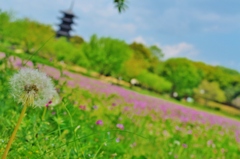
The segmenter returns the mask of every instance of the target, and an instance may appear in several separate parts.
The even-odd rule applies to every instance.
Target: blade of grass
[[[108,132],[116,132],[129,133],[145,139],[149,139],[143,136],[129,131],[123,130],[111,129],[113,130],[103,131],[99,132],[90,134],[76,139],[77,140],[66,142],[66,144],[64,144],[54,149],[55,150],[65,146],[70,143],[72,143],[83,139],[94,135]],[[50,151],[49,151],[44,154],[46,154],[52,152]],[[42,155],[37,158],[41,158],[44,156]],[[114,137],[113,139],[115,139]]]
[[[51,38],[55,37],[53,36],[51,36],[48,40],[43,43],[43,45],[42,45],[32,54],[31,55],[29,58],[30,59],[26,59],[28,60],[24,63],[23,64],[24,67],[27,63],[27,62],[31,61],[30,60],[33,56],[34,55],[38,53],[40,49],[41,50],[47,43],[47,42],[51,40]]]

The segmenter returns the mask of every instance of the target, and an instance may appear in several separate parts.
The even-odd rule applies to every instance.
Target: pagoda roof
[[[66,10],[68,11],[59,11],[62,13],[73,17],[78,18],[71,10]]]
[[[61,31],[57,31],[57,34],[60,35],[66,36],[70,36],[69,32]]]
[[[66,29],[72,30],[72,27],[68,25],[62,24],[59,25],[59,26]]]
[[[73,24],[77,24],[72,20],[74,19],[63,17],[57,17],[63,21],[68,22]]]

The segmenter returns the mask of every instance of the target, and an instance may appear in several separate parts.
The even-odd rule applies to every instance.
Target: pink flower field
[[[169,119],[177,120],[181,122],[194,123],[207,124],[211,126],[217,125],[225,128],[229,128],[234,129],[236,136],[236,140],[240,143],[240,121],[233,119],[217,115],[202,111],[197,110],[177,104],[163,100],[159,98],[149,96],[138,93],[103,81],[84,76],[80,74],[70,72],[65,70],[63,73],[66,77],[62,78],[60,71],[55,68],[46,65],[38,64],[38,68],[42,71],[47,73],[51,77],[58,80],[62,81],[67,80],[67,84],[71,87],[80,87],[81,89],[88,90],[95,93],[100,94],[104,94],[107,96],[115,94],[123,98],[115,102],[119,105],[123,106],[123,110],[129,109],[124,107],[124,103],[128,103],[126,107],[130,105],[133,109],[135,113],[138,113],[146,115],[152,115],[147,112],[152,112],[152,110],[160,117],[164,120]],[[22,59],[10,57],[10,61],[14,64],[14,66],[19,68],[22,64]],[[34,65],[30,62],[26,64],[31,67]],[[0,53],[0,57],[4,57],[4,55]]]

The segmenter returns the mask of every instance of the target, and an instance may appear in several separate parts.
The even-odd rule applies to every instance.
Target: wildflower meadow
[[[31,159],[40,158],[49,159],[72,158],[93,159],[100,158],[105,159],[109,158],[118,159],[173,159],[177,158],[182,159],[240,159],[240,122],[236,119],[221,116],[180,105],[154,97],[141,94],[106,82],[91,78],[72,72],[40,64],[35,64],[5,55],[1,57],[0,70],[0,129],[1,133],[0,140],[0,156],[2,156],[23,108],[22,99],[26,99],[26,94],[18,95],[23,91],[31,94],[29,102],[36,107],[28,106],[10,149],[7,158],[27,158]],[[53,83],[45,82],[45,78],[51,78]],[[53,106],[51,99],[57,99],[56,105]],[[44,90],[38,97],[35,93],[40,93],[41,89]],[[29,83],[26,87],[22,86],[23,83]],[[48,77],[45,77],[42,72],[46,73]],[[31,102],[37,99],[36,104]],[[22,65],[26,62],[27,65]]]

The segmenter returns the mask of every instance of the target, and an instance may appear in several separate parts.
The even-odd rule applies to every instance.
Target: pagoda
[[[74,18],[78,18],[73,14],[72,10],[73,6],[73,0],[71,4],[71,5],[69,9],[70,10],[65,11],[61,11],[59,12],[63,13],[63,17],[59,18],[60,20],[61,18],[61,24],[57,25],[59,26],[59,30],[56,32],[56,36],[57,38],[60,37],[66,37],[68,39],[71,37],[70,32],[70,31],[74,29],[72,29],[72,24],[75,24],[73,20]]]

